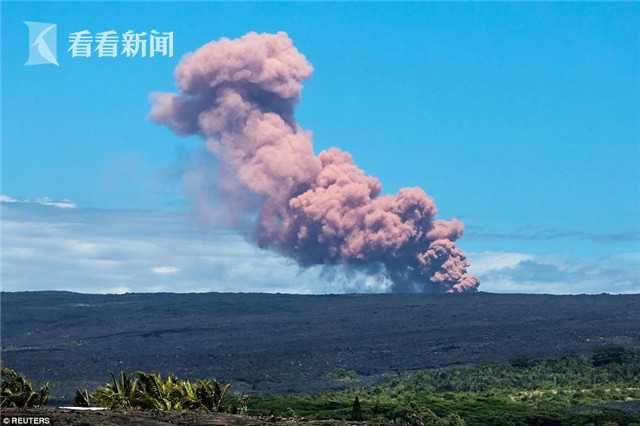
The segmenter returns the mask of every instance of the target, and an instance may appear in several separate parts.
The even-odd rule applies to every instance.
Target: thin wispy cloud
[[[477,229],[473,229],[465,234],[466,239],[487,240],[544,241],[561,240],[581,240],[600,243],[640,242],[640,230],[630,230],[623,232],[599,233],[570,230],[546,229],[516,231],[510,232],[496,232],[484,231]]]
[[[64,209],[75,208],[78,206],[70,200],[66,199],[60,200],[54,200],[48,197],[41,197],[34,199],[18,199],[4,194],[0,194],[0,203],[7,203],[38,204],[38,205],[54,207]]]

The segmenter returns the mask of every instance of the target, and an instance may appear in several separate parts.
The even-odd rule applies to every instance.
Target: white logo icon
[[[57,28],[56,24],[40,22],[24,21],[29,30],[29,56],[25,65],[32,65],[51,64],[59,66],[57,59]]]

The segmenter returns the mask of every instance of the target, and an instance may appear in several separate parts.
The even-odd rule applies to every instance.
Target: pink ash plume
[[[404,188],[396,195],[381,195],[381,184],[377,178],[366,175],[354,162],[350,154],[334,147],[314,155],[311,135],[297,124],[294,117],[294,108],[300,96],[303,81],[312,74],[313,68],[284,32],[274,34],[250,33],[236,40],[223,39],[209,43],[183,58],[175,72],[179,94],[161,93],[152,95],[151,119],[167,126],[180,135],[200,134],[205,140],[207,150],[221,163],[216,184],[226,200],[252,219],[256,240],[261,247],[270,248],[293,258],[301,265],[343,265],[366,269],[372,265],[383,265],[385,272],[393,282],[393,290],[405,292],[453,292],[476,291],[479,280],[467,273],[468,261],[454,242],[463,233],[463,224],[457,220],[435,220],[436,206],[421,188]],[[247,194],[252,194],[254,201],[247,201]]]

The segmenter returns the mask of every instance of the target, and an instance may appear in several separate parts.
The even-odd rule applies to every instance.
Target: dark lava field
[[[108,381],[110,372],[145,370],[193,378],[213,377],[233,383],[236,390],[251,393],[310,392],[353,384],[373,383],[385,374],[435,367],[507,360],[518,355],[540,358],[587,352],[600,345],[640,345],[640,295],[551,296],[545,295],[503,295],[482,293],[462,295],[329,295],[323,296],[209,293],[201,294],[165,294],[86,295],[66,292],[2,293],[2,363],[39,381],[50,381],[52,403],[71,399],[77,387],[93,388]],[[351,379],[343,381],[337,369],[347,370]]]

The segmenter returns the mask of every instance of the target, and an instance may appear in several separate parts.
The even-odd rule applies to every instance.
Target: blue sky
[[[48,265],[60,264],[60,282],[43,285],[41,276],[10,256],[34,242],[30,225],[69,230],[64,236],[47,231],[38,237],[38,244],[47,238],[114,244],[92,226],[70,227],[82,212],[83,223],[118,223],[111,235],[123,241],[176,237],[186,247],[205,237],[211,245],[222,244],[218,234],[199,235],[189,226],[188,201],[181,189],[179,176],[200,143],[194,138],[184,140],[147,120],[149,92],[174,90],[172,72],[182,55],[217,37],[238,37],[249,31],[286,31],[316,69],[304,89],[297,116],[303,126],[313,131],[316,151],[335,145],[348,150],[367,172],[380,178],[387,193],[418,184],[436,199],[441,217],[462,217],[468,229],[460,243],[485,275],[481,289],[499,291],[599,292],[613,290],[612,276],[621,284],[617,291],[640,291],[640,92],[640,5],[636,3],[504,3],[362,4],[140,3],[78,4],[2,3],[2,194],[22,203],[3,203],[3,285],[6,289],[63,287],[91,290],[69,282],[92,273],[52,258]],[[174,31],[176,55],[172,58],[73,59],[66,52],[66,34],[87,28],[92,31]],[[23,66],[28,56],[26,20],[57,23],[60,66]],[[174,282],[184,279],[184,289],[227,289],[220,278],[195,277],[196,264],[186,267],[168,247],[159,267],[140,260],[146,271],[165,266],[180,270],[169,274]],[[119,265],[108,250],[90,256],[113,261],[122,274],[104,286],[142,290],[150,288],[140,276],[135,284],[128,265]],[[137,227],[143,217],[168,217],[183,232],[166,235],[166,227],[151,219],[142,237]],[[75,212],[42,202],[43,198],[73,201]],[[295,283],[298,272],[292,265],[288,277],[271,279]],[[305,290],[285,286],[277,291],[315,291],[315,283]],[[274,290],[268,283],[258,283],[255,289]]]

